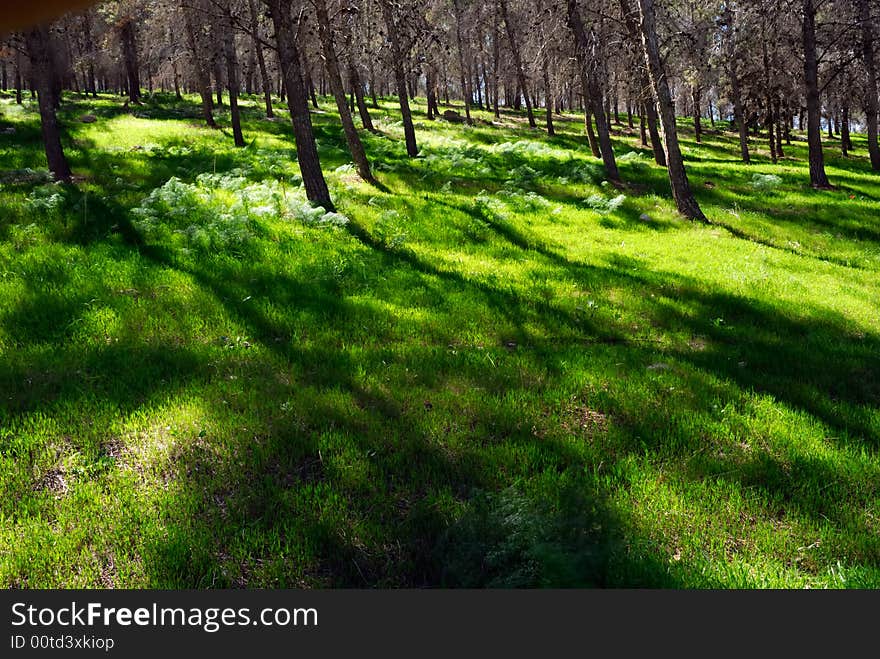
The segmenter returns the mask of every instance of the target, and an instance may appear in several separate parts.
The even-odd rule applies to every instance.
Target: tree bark
[[[229,98],[231,121],[233,131],[234,143],[237,147],[244,147],[245,143],[241,126],[240,110],[238,104],[239,86],[239,68],[235,40],[235,32],[230,5],[228,1],[224,8],[225,13],[222,28],[223,33],[222,37],[224,54],[227,68],[227,79]]]
[[[307,62],[301,62],[299,70],[304,71],[304,84],[312,103],[314,109],[318,110],[320,108],[315,87],[309,67]],[[322,80],[322,86],[323,84],[323,78]]]
[[[221,62],[221,57],[217,51],[215,43],[215,51],[212,62],[213,64],[213,71],[215,84],[216,102],[218,107],[222,107],[223,103],[223,78]]]
[[[821,139],[821,111],[818,84],[818,68],[815,29],[815,18],[816,10],[812,0],[803,0],[803,13],[802,36],[804,55],[805,86],[807,110],[807,133],[809,152],[810,183],[815,189],[828,189],[832,187],[827,177],[825,170]]]
[[[874,29],[868,0],[856,0],[861,32],[861,54],[866,73],[866,87],[864,109],[866,117],[866,129],[868,141],[868,149],[872,170],[880,172],[880,146],[878,146],[878,86],[874,47]]]
[[[493,79],[494,115],[496,119],[500,119],[500,91],[499,78],[500,56],[500,38],[498,26],[499,16],[498,2],[496,1],[494,6],[492,32],[493,54],[493,70],[492,75]]]
[[[369,182],[375,182],[364,148],[357,131],[347,100],[335,48],[329,16],[325,0],[314,0],[318,25],[318,32],[330,87],[336,103],[348,147],[353,160],[362,179]]]
[[[727,46],[727,55],[732,100],[734,111],[734,120],[738,127],[741,156],[743,163],[750,164],[750,156],[748,142],[748,127],[742,104],[742,97],[738,67],[738,55],[736,49],[736,37],[737,31],[735,14],[728,4],[725,13],[725,20],[727,28],[730,34]]]
[[[180,77],[178,69],[176,60],[172,60],[172,64],[173,82],[176,100],[180,101],[183,100],[180,84]]]
[[[375,69],[374,65],[371,60],[369,73],[370,77],[369,81],[370,87],[370,93],[372,105],[374,109],[380,109],[377,96],[377,92],[375,76]]]
[[[648,75],[645,72],[644,79],[644,105],[648,132],[655,163],[663,167],[667,166],[666,154],[659,128],[660,119],[658,115],[654,97]]]
[[[356,66],[353,61],[349,58],[349,78],[351,86],[355,96],[357,108],[364,128],[371,132],[376,132],[368,107],[365,100],[363,84]]]
[[[593,157],[597,158],[601,158],[601,152],[597,138],[593,126],[593,120],[589,101],[588,103],[585,98],[584,107],[585,130],[587,134],[589,146],[590,146]]]
[[[210,75],[205,62],[201,56],[201,48],[196,33],[190,8],[182,4],[183,21],[189,47],[195,70],[199,92],[202,102],[202,110],[206,124],[211,128],[218,128],[213,116],[213,100],[210,87]]]
[[[54,76],[49,30],[45,25],[30,30],[26,36],[26,44],[31,66],[32,75],[37,87],[42,136],[49,169],[56,180],[68,183],[72,181],[72,173],[61,144],[59,127],[54,102],[53,80]]]
[[[133,104],[141,104],[139,71],[136,36],[133,18],[125,18],[121,29],[120,37],[123,53],[123,58],[125,66],[128,84],[129,100]]]
[[[775,119],[772,104],[768,101],[768,106],[766,117],[766,124],[768,132],[768,141],[772,163],[777,163],[778,157],[776,148],[775,129]]]
[[[644,107],[644,103],[640,103],[639,108],[639,118],[640,138],[642,147],[646,147],[649,145],[646,127],[646,119]]]
[[[95,60],[94,53],[90,51],[87,58],[87,70],[85,74],[87,81],[86,89],[93,97],[97,97],[95,69]],[[87,49],[93,42],[91,18],[88,12],[83,15],[83,37]]]
[[[462,19],[461,14],[461,0],[453,0],[453,6],[455,18],[455,30],[460,72],[461,83],[465,109],[466,120],[469,125],[472,124],[471,111],[471,90],[467,65],[468,58],[465,49],[465,44],[462,36],[461,23]]]
[[[774,126],[775,120],[773,109],[771,77],[767,44],[766,24],[766,20],[762,22],[761,33],[762,63],[763,67],[764,81],[763,90],[765,95],[766,113],[765,124],[768,130],[768,139],[771,158],[773,164],[777,162],[777,155]]]
[[[297,47],[288,3],[283,0],[267,0],[276,35],[278,57],[285,83],[296,145],[297,156],[307,197],[313,203],[321,206],[330,212],[334,209],[323,173],[314,136],[303,79],[299,53]]]
[[[553,109],[552,92],[550,84],[548,57],[545,52],[542,58],[542,73],[545,92],[546,118],[546,127],[549,136],[555,136],[555,131],[553,121]]]
[[[21,70],[22,65],[20,52],[16,51],[16,56],[15,71],[14,75],[15,81],[15,98],[16,104],[21,105],[23,101],[22,94],[22,86],[23,88]]]
[[[684,216],[692,220],[707,221],[690,187],[677,136],[675,109],[661,58],[656,28],[656,21],[653,0],[638,0],[643,50],[653,89],[658,101],[666,146],[667,168],[673,195],[678,211]]]
[[[525,100],[529,126],[534,129],[537,125],[535,120],[531,101],[529,97],[527,81],[522,62],[519,46],[514,29],[510,21],[506,0],[498,0],[502,18],[505,24],[507,34],[516,70],[517,80]]]
[[[775,135],[776,143],[775,148],[777,156],[780,159],[785,157],[782,143],[783,133],[782,126],[783,120],[779,101],[775,100],[773,104],[773,114],[775,122]]]
[[[577,60],[587,86],[586,95],[596,122],[600,153],[609,179],[619,184],[620,178],[611,141],[607,118],[603,104],[603,93],[598,72],[597,39],[591,28],[589,32],[583,22],[577,0],[567,0],[567,14],[568,24],[575,40]]]
[[[259,37],[259,20],[255,0],[248,0],[252,34],[252,46],[254,50],[260,75],[265,104],[267,118],[274,118],[274,113],[271,95],[271,83],[268,75],[267,68],[262,46]]]
[[[401,109],[407,153],[412,159],[418,155],[418,147],[408,97],[406,76],[404,66],[404,54],[402,49],[397,25],[390,0],[380,0],[381,6],[391,48],[392,65]]]
[[[641,92],[640,98],[645,114],[652,151],[656,164],[665,167],[667,166],[666,156],[658,128],[658,117],[655,103],[651,87],[651,83],[648,73],[643,67],[639,67],[639,71],[637,80]],[[637,12],[632,9],[627,0],[619,0],[619,3],[628,34],[634,43],[641,43],[640,28],[637,22]]]
[[[437,102],[436,91],[436,73],[432,65],[429,65],[426,74],[426,91],[427,113],[427,117],[429,120],[433,120],[440,115]]]

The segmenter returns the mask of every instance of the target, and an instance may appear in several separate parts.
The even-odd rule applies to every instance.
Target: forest
[[[880,169],[876,0],[54,0],[0,16],[0,585],[4,588],[872,588],[880,586]]]

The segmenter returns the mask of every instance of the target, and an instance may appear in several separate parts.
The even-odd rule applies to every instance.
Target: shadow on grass
[[[140,241],[122,201],[109,196],[97,203],[92,227],[70,228],[76,242],[99,242],[112,232],[125,238],[118,259],[138,252],[149,267],[181,273],[237,323],[263,351],[247,369],[237,357],[211,358],[185,348],[136,341],[80,352],[67,344],[67,329],[79,319],[90,293],[68,300],[36,292],[1,321],[16,345],[32,356],[46,346],[45,356],[29,363],[10,361],[0,367],[0,410],[6,420],[95,397],[111,401],[124,413],[195,381],[217,389],[202,400],[212,418],[233,414],[238,424],[225,454],[205,435],[176,446],[167,507],[161,511],[164,533],[142,549],[151,587],[296,586],[643,586],[720,585],[689,566],[670,567],[670,550],[620,514],[613,499],[627,478],[604,474],[629,461],[659,454],[666,470],[689,482],[721,479],[759,494],[773,513],[850,525],[867,538],[863,520],[851,520],[851,507],[874,500],[877,488],[819,458],[785,459],[764,450],[749,456],[718,452],[706,428],[687,419],[712,419],[712,402],[757,392],[817,420],[836,433],[826,441],[842,450],[855,447],[873,455],[880,445],[875,411],[880,403],[880,340],[848,331],[845,321],[820,308],[793,316],[750,299],[706,291],[701,283],[621,257],[601,267],[572,262],[526,232],[466,206],[451,206],[488,222],[497,237],[593,291],[604,307],[615,304],[606,291],[617,288],[640,291],[644,322],[701,342],[699,350],[681,341],[660,345],[640,343],[622,321],[585,314],[438,266],[411,249],[391,247],[354,222],[348,232],[366,250],[364,269],[398,277],[394,283],[424,290],[450,324],[437,329],[417,315],[407,320],[345,293],[358,286],[351,272],[340,276],[321,264],[293,276],[261,263],[212,258],[186,259]],[[557,387],[582,396],[566,362],[587,369],[612,364],[632,388],[609,388],[593,395],[589,412],[609,424],[592,434],[567,427],[569,410],[548,399]],[[499,345],[474,348],[461,340],[467,315],[476,311],[497,320]],[[208,167],[209,155],[199,152],[146,169],[160,183],[178,167]],[[876,563],[880,551],[875,540],[839,551],[852,560]],[[661,404],[670,385],[686,390],[692,398]],[[393,291],[377,282],[370,299],[390,303]],[[322,142],[339,144],[336,128],[320,132]],[[241,390],[225,383],[230,373],[248,380]],[[93,155],[96,170],[111,165]],[[472,307],[455,307],[462,296]]]
[[[580,478],[586,467],[583,456],[554,440],[535,438],[530,428],[541,420],[509,415],[486,401],[471,412],[475,425],[491,428],[491,438],[476,432],[476,445],[452,449],[423,435],[428,406],[412,406],[402,381],[391,383],[390,393],[356,378],[357,369],[372,370],[389,359],[406,364],[406,370],[436,390],[454,373],[430,345],[398,352],[392,336],[374,335],[376,346],[363,346],[356,354],[330,347],[302,347],[259,307],[243,300],[245,289],[259,295],[272,291],[273,305],[320,314],[323,324],[342,328],[383,323],[363,315],[366,309],[341,300],[331,284],[297,280],[249,267],[235,277],[219,268],[194,265],[182,269],[247,328],[250,336],[277,355],[284,372],[294,374],[296,424],[264,430],[256,441],[261,459],[241,475],[234,465],[203,465],[196,450],[180,458],[194,464],[178,487],[189,492],[212,491],[211,497],[195,505],[203,514],[191,519],[168,543],[151,549],[151,574],[157,584],[206,583],[218,585],[217,541],[244,526],[258,547],[261,538],[286,545],[285,534],[299,534],[298,544],[313,548],[305,563],[318,563],[317,572],[301,578],[333,586],[529,586],[676,585],[676,579],[648,554],[629,558],[624,548],[637,541],[607,504],[600,486]],[[346,438],[360,454],[372,455],[366,478],[344,489],[346,520],[303,508],[290,491],[329,488],[340,475],[327,468],[318,443],[327,432]],[[528,495],[512,490],[497,492],[504,482],[497,477],[496,465],[479,445],[486,440],[535,455],[530,461],[564,475],[570,482],[566,488]],[[454,370],[474,388],[503,391],[511,386],[512,374],[484,366]],[[475,292],[516,322],[535,316],[522,302],[483,287]],[[439,490],[465,503],[467,513],[452,527],[436,503]],[[418,266],[412,256],[386,253],[374,245],[375,268]],[[274,556],[263,559],[274,564],[278,586],[290,585],[295,566],[278,566]],[[182,268],[154,250],[145,252],[165,267]],[[350,537],[352,524],[377,537]],[[522,519],[512,521],[506,511],[512,506],[522,512]],[[277,400],[280,392],[269,389],[259,397]],[[221,510],[211,512],[215,496],[225,501]],[[463,279],[443,285],[470,286]],[[432,269],[429,276],[453,277]]]
[[[513,418],[488,401],[471,413],[481,432],[473,438],[540,453],[539,461],[528,469],[550,469],[561,475],[552,494],[527,495],[508,490],[491,475],[498,466],[477,449],[452,451],[420,437],[422,409],[413,409],[402,381],[391,386],[389,392],[364,387],[353,375],[358,364],[377,363],[379,355],[361,355],[357,363],[330,350],[304,351],[277,341],[279,327],[252,306],[236,302],[241,296],[226,274],[207,270],[188,271],[255,334],[301,373],[299,387],[316,387],[310,418],[322,419],[305,440],[331,428],[358,443],[363,452],[378,451],[382,456],[366,484],[348,491],[347,505],[356,517],[381,524],[383,549],[366,549],[319,519],[307,522],[320,534],[315,541],[328,584],[339,585],[676,585],[678,577],[655,552],[661,551],[619,519],[605,500],[611,493],[587,475],[600,459],[616,461],[650,452],[668,456],[671,468],[696,481],[720,478],[757,492],[789,516],[846,523],[853,500],[866,504],[877,493],[821,459],[803,458],[791,464],[764,452],[744,461],[740,456],[687,459],[706,450],[706,440],[684,421],[687,411],[673,419],[644,398],[626,399],[607,393],[602,409],[615,423],[614,439],[599,456],[572,451],[564,442],[535,437],[533,429],[546,424],[526,408]],[[668,273],[631,274],[638,262],[618,263],[599,270],[561,262],[577,276],[585,271],[609,285],[634,285],[662,296],[671,287],[689,311],[659,302],[646,307],[654,323],[707,339],[706,350],[660,349],[631,343],[612,327],[585,328],[583,322],[549,305],[541,306],[424,262],[411,251],[389,249],[355,225],[352,234],[374,251],[380,268],[406,268],[443,281],[442,289],[467,288],[485,305],[520,327],[520,367],[537,375],[565,349],[589,349],[591,332],[601,333],[599,343],[628,362],[645,365],[658,356],[691,366],[696,375],[676,375],[696,396],[693,414],[705,414],[702,403],[733,391],[766,393],[793,409],[801,409],[837,431],[840,447],[864,446],[875,452],[880,436],[871,415],[877,406],[880,345],[875,337],[847,337],[839,321],[791,319],[746,299],[701,291],[694,283]],[[283,504],[238,480],[240,490],[229,495],[251,502],[241,523],[282,524],[284,516],[272,507]],[[428,348],[396,356],[434,388],[455,371]],[[468,502],[466,511],[452,527],[425,497],[440,484]],[[455,373],[475,386],[510,390],[520,378],[487,366]],[[346,326],[359,321],[356,309],[333,302],[329,291],[318,305],[329,304],[327,323]],[[538,323],[553,333],[560,323],[581,336],[552,342],[523,329]],[[356,413],[346,412],[322,399],[327,391],[341,391],[355,402]],[[308,304],[296,282],[282,281],[280,290],[296,292],[275,300],[279,304]],[[307,473],[321,452],[313,450],[291,469]],[[876,542],[850,549],[854,555],[878,556]],[[651,381],[644,369],[628,376]],[[283,435],[266,441],[286,443],[292,439]],[[324,363],[323,374],[315,377],[315,365]]]

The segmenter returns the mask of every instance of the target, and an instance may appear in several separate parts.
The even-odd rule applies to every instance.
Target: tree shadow
[[[605,266],[575,262],[529,232],[465,205],[447,205],[488,223],[494,236],[592,293],[601,309],[614,307],[613,289],[639,290],[641,298],[631,303],[646,324],[665,329],[672,338],[668,343],[641,342],[627,321],[527,294],[496,280],[481,280],[431,261],[415,247],[392,246],[355,221],[347,226],[366,271],[397,277],[394,284],[424,291],[423,306],[408,316],[388,309],[411,300],[374,280],[367,296],[354,271],[337,272],[331,263],[305,263],[293,275],[257,261],[183,257],[142,240],[129,221],[124,198],[108,196],[97,202],[92,228],[73,228],[71,240],[92,243],[120,234],[119,257],[139,255],[146,269],[176,272],[246,332],[256,356],[241,359],[232,347],[222,359],[178,345],[157,345],[137,340],[137,326],[126,329],[129,341],[83,352],[67,345],[69,328],[82,318],[92,290],[67,298],[38,288],[1,321],[24,357],[0,365],[3,421],[97,397],[126,412],[193,382],[210,382],[213,391],[200,395],[208,418],[233,417],[234,426],[175,439],[157,533],[146,540],[142,557],[152,587],[301,586],[642,586],[723,585],[723,578],[697,574],[697,566],[671,565],[669,548],[621,513],[616,497],[629,483],[613,469],[654,454],[683,482],[722,480],[762,495],[766,511],[864,529],[847,508],[876,499],[876,485],[824,458],[779,456],[771,450],[733,451],[737,440],[712,435],[713,400],[762,394],[835,432],[824,440],[830,448],[874,456],[880,444],[876,410],[880,402],[880,340],[857,332],[843,318],[822,307],[790,311],[727,293],[707,292],[701,282],[622,257],[610,258]],[[144,161],[147,180],[161,182],[177,167],[209,167],[209,154],[196,153]],[[497,345],[474,345],[467,332],[467,313],[475,310],[492,319]],[[877,565],[877,542],[829,550],[829,555]],[[619,374],[603,389],[587,393],[582,376],[602,369]],[[445,326],[432,325],[426,309],[453,319]],[[66,283],[63,270],[53,270],[45,288]],[[340,144],[336,129],[319,132],[322,142]],[[241,389],[224,383],[229,376],[248,377]],[[156,286],[147,279],[134,285],[141,295]],[[689,396],[673,399],[664,391],[674,385]],[[98,155],[89,163],[97,169],[111,164]],[[456,307],[462,296],[473,301],[471,309]],[[181,313],[196,313],[183,299]]]
[[[436,505],[437,490],[449,493],[466,507],[475,496],[484,505],[482,492],[495,492],[503,482],[479,443],[483,440],[537,454],[538,463],[563,473],[581,473],[585,468],[584,456],[549,437],[535,438],[531,428],[542,420],[504,414],[487,400],[471,411],[471,429],[453,433],[483,439],[455,448],[424,434],[431,405],[413,405],[401,380],[385,389],[362,383],[355,373],[393,358],[430,390],[442,389],[451,376],[468,387],[503,392],[511,387],[513,375],[484,365],[462,369],[438,361],[437,349],[430,344],[397,353],[393,336],[376,334],[374,345],[363,346],[356,352],[297,345],[284,327],[241,295],[246,290],[260,297],[269,286],[275,304],[321,314],[320,324],[342,328],[364,324],[388,327],[382,318],[368,319],[373,310],[342,301],[329,283],[299,281],[266,272],[247,268],[236,276],[215,267],[182,266],[156,251],[146,251],[147,258],[184,271],[246,327],[250,337],[275,354],[282,369],[292,379],[287,391],[298,422],[263,429],[256,440],[261,460],[242,475],[235,464],[205,463],[205,450],[194,446],[178,454],[178,488],[185,499],[193,492],[209,491],[207,498],[187,504],[199,512],[150,551],[151,578],[156,585],[235,585],[224,576],[224,557],[220,549],[227,534],[243,527],[260,542],[307,544],[316,572],[300,576],[306,582],[332,586],[541,585],[675,585],[678,579],[648,553],[631,559],[623,549],[637,540],[603,499],[601,486],[576,478],[565,494],[568,503],[554,506],[526,494],[510,493],[509,499],[531,508],[532,517],[524,530],[527,545],[508,548],[505,563],[486,570],[472,550],[474,524],[485,547],[506,543],[514,528],[493,527],[508,501],[489,503],[490,520],[481,520],[482,511],[453,526]],[[327,463],[330,449],[319,447],[326,433],[344,437],[360,454],[370,456],[366,477],[344,488],[346,519],[328,519],[320,509],[306,510],[291,492],[324,491],[342,475]],[[524,301],[427,266],[410,253],[389,252],[357,226],[351,232],[371,245],[377,269],[412,267],[417,279],[442,277],[444,291],[453,286],[475,287],[488,304],[518,323],[547,314],[526,311]],[[275,585],[288,586],[295,566],[278,566],[278,557],[265,556],[261,579],[274,574]],[[540,546],[550,554],[536,566],[530,549]],[[273,384],[257,398],[278,400]],[[373,537],[351,537],[352,525],[363,533],[379,533]],[[570,561],[560,572],[554,560],[562,556]],[[455,338],[441,335],[433,339],[442,346]],[[532,570],[512,580],[510,572]],[[242,438],[242,451],[254,440]],[[587,506],[576,512],[571,501]],[[545,368],[529,359],[532,369]]]

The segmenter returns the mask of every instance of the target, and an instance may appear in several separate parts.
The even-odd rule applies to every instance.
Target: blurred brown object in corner
[[[82,9],[92,4],[95,0],[39,0],[35,2],[29,2],[25,0],[0,0],[0,34],[30,27],[37,24],[57,18],[65,13]]]

